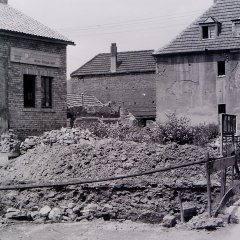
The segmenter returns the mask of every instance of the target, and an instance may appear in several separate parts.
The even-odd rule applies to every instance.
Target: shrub
[[[108,137],[123,141],[147,142],[151,142],[163,144],[174,142],[180,144],[192,144],[196,145],[203,146],[208,143],[212,139],[216,138],[218,135],[218,126],[215,124],[201,124],[197,126],[191,126],[189,118],[183,117],[177,117],[175,113],[167,115],[167,120],[163,123],[156,123],[152,128],[144,127],[144,128],[137,126],[131,126],[127,124],[118,123],[112,124],[105,123],[102,121],[92,123],[89,129],[92,133],[101,138],[108,138]]]

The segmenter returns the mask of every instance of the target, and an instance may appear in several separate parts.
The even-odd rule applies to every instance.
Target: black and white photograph
[[[40,0],[0,0],[0,240],[240,240],[240,0]]]

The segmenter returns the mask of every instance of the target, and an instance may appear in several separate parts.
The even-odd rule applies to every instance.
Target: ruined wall
[[[176,111],[178,114],[188,116],[191,118],[193,124],[205,122],[218,122],[217,114],[218,104],[226,104],[227,113],[236,114],[240,114],[240,68],[239,63],[240,57],[240,53],[232,53],[206,54],[178,56],[163,56],[158,58],[158,72],[156,76],[157,92],[157,119],[162,120],[166,117],[165,113]],[[218,76],[217,71],[217,61],[226,61],[226,76]]]
[[[7,93],[9,117],[9,127],[17,132],[19,135],[24,136],[31,134],[39,133],[48,130],[58,128],[66,124],[66,46],[62,44],[51,43],[29,39],[7,36],[0,36],[0,41],[1,57],[5,59],[6,63],[4,67],[5,71],[7,68]],[[11,62],[10,59],[10,51],[11,47],[14,47],[40,51],[49,53],[58,54],[61,56],[61,63],[59,68],[41,66]],[[23,77],[24,74],[31,74],[36,75],[36,104],[35,108],[24,108]],[[41,76],[46,76],[53,77],[52,88],[53,107],[50,109],[45,109],[41,108]]]
[[[156,108],[156,91],[155,74],[151,73],[143,73],[141,74],[129,74],[121,75],[99,76],[92,77],[72,78],[71,81],[71,89],[72,93],[76,93],[80,94],[83,93],[93,95],[97,98],[104,103],[111,101],[113,101],[120,105],[130,109],[135,108]]]

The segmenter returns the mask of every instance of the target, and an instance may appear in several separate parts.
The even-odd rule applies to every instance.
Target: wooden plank
[[[184,214],[182,200],[182,195],[180,191],[178,191],[178,196],[180,208],[181,220],[182,224],[183,223],[185,222],[184,218]]]
[[[209,161],[209,157],[207,157],[206,166],[206,173],[207,183],[207,187],[208,203],[208,216],[210,219],[211,215],[212,206],[211,199],[211,173],[210,168],[211,166]]]
[[[221,158],[214,161],[210,162],[211,168],[210,166],[211,172],[212,173],[217,172],[225,169],[231,166],[235,165],[236,160],[235,156],[231,156],[229,157]]]

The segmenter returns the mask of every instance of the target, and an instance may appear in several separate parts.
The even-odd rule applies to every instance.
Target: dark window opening
[[[134,102],[134,105],[136,105],[136,102]]]
[[[202,35],[203,39],[205,39],[209,38],[209,35],[208,26],[203,26],[202,29]]]
[[[224,76],[225,74],[225,61],[219,61],[218,64],[218,76]]]
[[[226,104],[218,104],[218,114],[222,114],[226,113]]]
[[[32,75],[24,75],[23,80],[24,84],[23,89],[24,87],[24,107],[35,107],[35,82],[36,76]]]
[[[156,101],[152,101],[153,105],[155,102]]]
[[[42,96],[42,108],[51,108],[52,106],[52,78],[50,77],[41,77]]]

